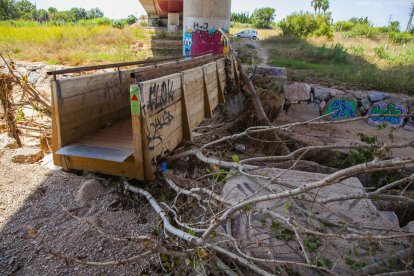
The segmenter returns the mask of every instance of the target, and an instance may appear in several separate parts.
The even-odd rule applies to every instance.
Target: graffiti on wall
[[[228,33],[228,28],[224,27],[230,23],[225,20],[217,20],[206,18],[188,18],[189,22],[186,26],[186,30],[183,36],[183,56],[193,55],[210,51],[213,51],[214,54],[227,54],[229,51],[229,43],[227,40],[218,29],[219,28]]]
[[[160,84],[154,83],[150,88],[149,93],[149,97],[147,105],[151,111],[158,110],[162,108],[168,104],[173,102],[174,101],[174,97],[175,91],[173,91],[173,81],[167,80],[169,81],[164,81]]]
[[[407,110],[402,104],[392,103],[375,103],[370,110],[368,114],[369,116],[388,115],[393,115],[397,116],[407,114]],[[405,118],[401,117],[383,116],[385,117],[376,117],[368,119],[368,123],[371,125],[377,125],[388,124],[395,127],[399,127],[403,126]]]
[[[340,120],[354,118],[357,116],[357,109],[358,105],[357,100],[349,98],[332,98],[328,103],[323,114],[324,115],[331,114],[329,117],[333,120]]]
[[[174,116],[168,111],[164,110],[156,115],[155,116],[152,123],[148,126],[147,133],[147,138],[148,146],[149,150],[154,150],[157,142],[162,142],[163,140],[163,136],[162,138],[161,132],[164,128],[170,126],[174,120]]]
[[[226,38],[222,35],[220,31],[212,29],[208,30],[194,30],[196,31],[188,30],[184,35],[184,40],[183,44],[184,44],[183,52],[184,56],[193,55],[210,51],[213,51],[214,54],[223,54],[229,52],[229,44]]]

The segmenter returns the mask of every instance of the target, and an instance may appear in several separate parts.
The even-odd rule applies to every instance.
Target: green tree
[[[252,15],[252,16],[251,20],[254,27],[259,28],[270,29],[272,26],[272,22],[274,21],[276,14],[275,15],[276,10],[273,8],[267,7],[269,8],[264,8],[256,9]]]
[[[394,22],[390,22],[389,29],[389,31],[394,32],[400,32],[400,22],[398,21],[392,21]]]
[[[137,22],[138,20],[138,18],[134,15],[129,15],[126,20],[126,22],[130,25],[131,25]]]
[[[49,14],[47,10],[43,9],[39,9],[38,12],[38,16],[37,21],[42,22],[47,22],[49,19]]]
[[[19,15],[19,19],[23,19],[28,20],[35,19],[36,21],[37,14],[37,10],[35,5],[29,1],[27,0],[19,0],[21,1],[17,1],[15,5],[18,10]]]
[[[322,7],[322,1],[324,0],[312,0],[311,5],[314,8],[315,12],[316,15],[317,11],[319,11],[319,14]]]
[[[86,19],[87,17],[87,11],[85,9],[81,8],[73,8],[69,11],[73,14],[73,18],[74,17],[76,21],[83,19]]]
[[[15,4],[14,0],[0,0],[0,20],[18,19],[19,15],[19,12]]]
[[[90,9],[87,13],[87,18],[90,19],[100,18],[104,17],[104,13],[98,8],[92,8],[94,9]]]
[[[330,8],[330,4],[329,0],[322,0],[321,3],[321,8],[324,14],[326,14],[326,13],[329,9]]]

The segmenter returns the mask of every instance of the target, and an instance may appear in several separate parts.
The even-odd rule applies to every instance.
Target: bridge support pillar
[[[176,33],[180,24],[180,14],[178,13],[168,13],[168,31],[174,33]]]
[[[197,54],[211,51],[215,54],[219,54],[228,53],[228,48],[227,41],[218,30],[220,29],[228,33],[230,29],[231,3],[231,0],[184,0],[184,11],[183,34],[183,55],[185,56]]]

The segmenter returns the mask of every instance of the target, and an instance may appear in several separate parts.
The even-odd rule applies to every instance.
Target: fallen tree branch
[[[153,208],[161,218],[163,221],[165,229],[172,234],[180,238],[189,242],[197,245],[201,245],[204,241],[202,239],[195,236],[189,234],[179,229],[178,229],[171,224],[166,214],[162,209],[157,202],[153,197],[151,194],[144,190],[130,185],[126,180],[124,184],[125,189],[131,192],[139,194],[145,197]]]
[[[414,164],[414,157],[409,157],[405,158],[400,158],[383,161],[376,161],[354,166],[337,172],[328,176],[322,180],[310,183],[297,188],[276,194],[272,194],[258,197],[248,200],[246,200],[230,208],[219,218],[209,228],[203,235],[202,238],[204,239],[208,238],[214,229],[229,219],[234,213],[247,206],[251,206],[256,203],[260,202],[286,198],[311,191],[315,189],[322,188],[333,184],[345,179],[364,172],[370,172],[388,170],[398,168],[405,165]]]

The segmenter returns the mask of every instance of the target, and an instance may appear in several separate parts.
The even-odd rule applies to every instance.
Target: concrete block
[[[297,82],[292,84],[286,85],[284,85],[284,89],[285,99],[290,103],[301,101],[309,101],[311,97],[311,86],[305,83],[297,83]]]

